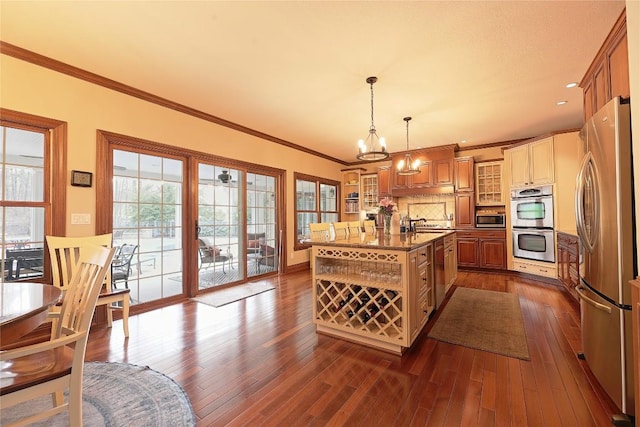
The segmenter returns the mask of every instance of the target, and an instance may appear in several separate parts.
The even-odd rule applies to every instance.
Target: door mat
[[[518,295],[510,293],[467,288],[457,288],[444,307],[443,311],[430,331],[427,336],[441,341],[487,351],[507,356],[526,360],[530,360],[523,319]]]
[[[261,293],[275,289],[275,286],[262,282],[252,282],[235,286],[210,292],[197,297],[192,298],[192,300],[216,307],[224,306],[230,303],[244,299]]]

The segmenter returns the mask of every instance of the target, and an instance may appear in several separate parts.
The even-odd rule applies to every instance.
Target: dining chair
[[[351,237],[358,236],[362,233],[362,230],[360,221],[349,221],[348,224],[349,234]]]
[[[336,239],[345,239],[349,237],[349,226],[348,222],[344,221],[345,222],[333,222],[333,226],[335,234]]]
[[[51,263],[53,284],[65,291],[70,283],[75,266],[79,258],[79,249],[86,245],[97,245],[111,248],[111,233],[101,235],[82,237],[64,237],[50,236],[46,237]],[[129,338],[129,329],[128,325],[130,302],[130,289],[112,289],[112,273],[110,268],[105,279],[104,288],[98,296],[97,306],[106,306],[107,321],[108,327],[112,327],[114,311],[120,311],[122,315],[124,336]]]
[[[328,239],[330,232],[330,223],[310,223],[309,226],[311,237],[313,239]]]
[[[84,360],[89,328],[96,305],[97,299],[109,269],[115,250],[96,245],[84,245],[79,251],[78,261],[72,274],[59,312],[49,314],[58,318],[52,338],[48,341],[4,351],[0,351],[0,361],[3,365],[2,377],[0,377],[0,397],[3,409],[46,395],[51,395],[53,402],[52,408],[25,417],[14,425],[24,425],[53,416],[66,410],[69,412],[69,426],[82,426],[82,380]],[[65,388],[69,390],[67,403],[62,397]]]
[[[376,232],[376,224],[374,220],[367,220],[363,221],[363,226],[365,234],[369,234],[369,235],[377,233]]]

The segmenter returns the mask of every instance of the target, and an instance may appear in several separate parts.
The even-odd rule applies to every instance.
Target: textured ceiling
[[[389,151],[403,151],[406,146],[405,116],[412,116],[409,132],[410,148],[458,143],[461,147],[529,137],[582,126],[582,89],[565,89],[566,83],[580,81],[624,6],[624,1],[599,1],[347,2],[89,1],[4,1],[0,2],[0,40],[7,42],[241,125],[348,162],[354,162],[358,139],[367,137],[371,119],[369,86],[364,80],[369,76],[379,77],[374,87],[374,119],[379,134],[386,137]],[[564,106],[555,105],[559,100],[569,101]]]

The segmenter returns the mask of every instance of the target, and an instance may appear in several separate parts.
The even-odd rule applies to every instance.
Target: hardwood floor
[[[531,359],[526,361],[436,341],[425,336],[435,320],[430,320],[413,347],[400,357],[316,333],[311,317],[311,288],[309,272],[301,272],[270,279],[278,288],[240,302],[217,308],[190,301],[130,317],[130,339],[124,340],[121,325],[91,331],[86,360],[125,362],[149,366],[175,379],[188,393],[201,426],[242,425],[275,425],[476,426],[607,426],[614,407],[593,388],[584,363],[575,357],[580,348],[579,309],[558,287],[510,275],[460,272],[456,285],[519,294]]]

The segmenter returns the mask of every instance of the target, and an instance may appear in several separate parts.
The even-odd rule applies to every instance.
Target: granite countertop
[[[352,237],[345,239],[323,240],[317,240],[313,239],[308,242],[315,245],[342,247],[368,248],[409,251],[439,239],[449,234],[456,233],[454,229],[442,229],[437,232],[394,234],[385,237],[383,231],[372,235],[362,233],[359,237]]]

